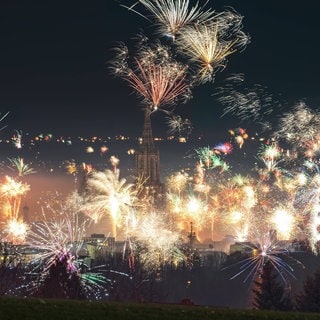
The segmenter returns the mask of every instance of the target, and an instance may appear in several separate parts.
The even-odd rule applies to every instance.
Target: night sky
[[[119,5],[119,2],[110,0],[96,0],[91,2],[82,0],[28,1],[1,1],[0,7],[1,39],[0,62],[0,111],[3,113],[10,109],[10,115],[6,118],[7,132],[11,132],[16,129],[37,134],[41,132],[63,135],[85,135],[140,134],[142,130],[143,116],[139,100],[124,81],[113,76],[108,69],[108,62],[112,57],[112,49],[118,41],[123,41],[129,45],[132,38],[142,29],[150,38],[154,37],[153,26],[147,20]],[[320,56],[318,13],[317,0],[309,1],[305,4],[279,1],[221,0],[210,2],[207,6],[219,11],[229,6],[244,16],[242,29],[251,36],[251,42],[243,52],[236,52],[230,56],[226,69],[218,73],[214,85],[204,85],[194,89],[192,100],[179,109],[189,117],[198,131],[222,130],[225,123],[220,119],[222,108],[213,95],[214,91],[230,74],[243,73],[248,86],[258,84],[267,87],[270,93],[278,95],[290,105],[299,100],[305,100],[310,107],[318,108],[320,104],[319,90]],[[228,125],[237,125],[236,120],[225,119]],[[123,1],[122,3],[129,5],[135,1]]]

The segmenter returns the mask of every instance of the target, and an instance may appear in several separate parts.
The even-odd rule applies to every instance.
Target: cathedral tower
[[[141,181],[145,181],[144,186],[150,188],[158,194],[163,194],[163,185],[160,180],[160,161],[159,150],[155,147],[152,133],[150,113],[149,111],[145,111],[144,126],[141,140],[139,142],[139,148],[136,154],[136,170],[137,178]]]

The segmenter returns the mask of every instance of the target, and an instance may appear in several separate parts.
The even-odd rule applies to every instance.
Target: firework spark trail
[[[134,215],[133,209],[135,205],[136,200],[137,191],[132,184],[127,183],[126,179],[119,179],[119,171],[104,170],[106,171],[93,171],[88,178],[87,183],[88,194],[82,207],[83,212],[96,222],[97,222],[106,214],[110,215],[113,223],[112,230],[112,236],[117,237],[117,228],[123,228],[128,225],[128,221],[133,219]]]
[[[0,122],[4,120],[9,114],[11,112],[6,112],[5,114],[1,116],[1,112],[0,115]],[[6,128],[7,126],[8,125],[4,125],[4,126],[0,128],[0,131]]]
[[[309,108],[304,102],[299,102],[289,111],[284,113],[279,122],[278,129],[274,133],[274,137],[283,139],[293,145],[297,146],[301,149],[305,151],[311,148],[315,148],[319,149],[319,142],[320,138],[319,134],[320,120],[320,114],[318,110],[314,110]],[[310,153],[314,155],[314,150]]]
[[[225,67],[225,58],[234,52],[233,47],[236,42],[225,43],[224,45],[218,42],[217,35],[218,31],[216,26],[199,25],[199,26],[186,28],[183,34],[176,43],[178,44],[179,51],[190,57],[191,61],[194,62],[199,63],[200,67],[198,72],[199,76],[199,82],[202,83],[213,80],[213,76],[214,70]]]
[[[258,84],[254,84],[253,86],[249,87],[244,86],[244,79],[242,75],[233,75],[225,80],[227,84],[223,87],[218,87],[213,95],[217,97],[217,101],[221,103],[224,107],[224,111],[221,117],[230,114],[235,116],[243,121],[248,120],[255,122],[259,121],[262,122],[266,121],[268,117],[273,113],[276,108],[278,111],[281,106],[279,100],[275,96],[270,94],[265,86]]]
[[[159,109],[164,110],[165,107],[172,106],[179,100],[186,102],[190,97],[190,86],[186,80],[187,72],[187,68],[183,64],[179,63],[172,58],[168,49],[159,43],[154,45],[147,45],[140,47],[139,51],[132,61],[133,67],[129,67],[129,63],[123,61],[124,57],[122,54],[119,62],[119,55],[112,64],[115,75],[119,74],[142,99],[143,105],[151,112],[155,111]],[[125,50],[117,50],[123,52]]]
[[[273,142],[269,144],[261,145],[261,146],[258,152],[258,159],[262,162],[263,162],[268,172],[277,171],[275,170],[280,170],[279,165],[284,160],[282,156],[282,150],[277,142]]]
[[[77,270],[74,261],[83,244],[83,239],[85,234],[86,226],[88,222],[87,220],[81,221],[79,215],[78,217],[79,206],[71,197],[57,208],[48,204],[44,207],[42,207],[43,218],[42,222],[33,223],[30,227],[30,230],[27,235],[27,241],[33,248],[37,249],[41,252],[38,259],[39,261],[44,260],[46,261],[46,269],[49,269],[51,265],[55,263],[56,258],[61,259],[66,255],[70,256],[67,267],[73,272]],[[51,215],[51,219],[47,217]]]
[[[7,220],[4,224],[4,229],[3,231],[4,237],[7,241],[11,241],[15,243],[23,243],[28,229],[28,227],[25,222],[24,224],[23,217],[19,217],[22,198],[30,190],[30,186],[26,183],[21,181],[22,177],[35,172],[29,165],[24,162],[23,158],[17,157],[19,158],[9,158],[9,160],[12,165],[9,169],[18,171],[18,175],[14,178],[5,175],[5,180],[0,186],[0,197],[4,199],[4,202],[2,210],[6,212]]]
[[[135,239],[134,245],[136,253],[143,263],[144,267],[148,270],[155,270],[167,261],[176,260],[180,260],[184,258],[179,249],[179,244],[181,244],[181,234],[174,228],[172,223],[166,214],[154,212],[151,212],[146,215],[142,215],[139,219],[134,231]]]
[[[220,218],[220,222],[226,227],[226,230],[233,230],[234,235],[241,235],[241,239],[244,239],[243,231],[253,228],[260,224],[258,220],[252,219],[256,216],[263,220],[273,224],[281,237],[286,239],[290,236],[294,236],[298,230],[297,225],[301,223],[305,223],[295,207],[295,195],[298,185],[292,172],[288,172],[277,166],[274,179],[269,176],[262,175],[260,169],[256,168],[258,174],[244,179],[239,175],[235,175],[232,179],[230,176],[231,172],[219,183],[215,177],[215,186],[209,196],[211,199],[211,206],[215,208],[217,214]],[[287,231],[282,230],[281,224],[276,225],[275,220],[275,216],[281,212],[282,219],[290,219],[290,224],[286,223],[287,227],[292,226]],[[278,146],[275,150],[272,144],[267,146],[272,149],[264,156],[271,159],[273,165],[278,153]],[[205,156],[211,155],[211,149],[207,148],[204,153]],[[286,215],[283,209],[283,204],[286,200]]]
[[[273,225],[273,229],[277,230],[277,237],[283,240],[289,240],[293,238],[291,237],[297,233],[299,223],[301,222],[295,209],[291,204],[287,204],[286,206],[282,204],[277,204],[274,209],[269,218],[269,223]]]
[[[13,135],[12,140],[14,145],[17,149],[21,149],[22,147],[22,131],[15,130],[15,134]]]
[[[215,151],[214,149],[209,146],[207,147],[202,147],[195,150],[196,154],[199,159],[200,163],[207,169],[210,169],[221,168],[221,171],[228,171],[231,167],[224,161],[222,159]]]
[[[192,178],[187,174],[182,172],[172,175],[168,179],[168,190],[166,195],[167,203],[167,208],[174,218],[178,229],[182,232],[187,233],[191,222],[194,225],[198,232],[201,232],[207,227],[207,222],[211,225],[215,215],[215,213],[213,209],[209,207],[208,202],[211,186],[205,183],[201,177],[200,179],[198,174]],[[200,238],[200,234],[197,234]]]
[[[286,284],[288,280],[287,275],[295,279],[294,268],[285,260],[290,259],[294,260],[296,264],[303,266],[301,262],[289,256],[289,252],[285,245],[278,241],[274,233],[270,231],[272,229],[265,226],[267,225],[265,224],[250,234],[249,241],[241,244],[247,251],[248,257],[234,264],[224,267],[222,270],[230,269],[240,264],[240,271],[234,274],[230,279],[234,279],[244,274],[245,276],[243,282],[250,280],[248,279],[254,280],[260,273],[266,261],[270,261],[270,262],[274,269]]]
[[[85,265],[81,257],[83,248],[85,232],[89,223],[88,219],[82,219],[78,214],[80,207],[79,197],[76,192],[68,196],[63,203],[56,203],[53,198],[50,205],[48,202],[43,208],[43,221],[33,223],[30,228],[27,234],[26,241],[30,247],[38,252],[34,259],[30,262],[30,266],[26,276],[35,279],[19,288],[25,287],[29,293],[34,294],[38,291],[41,285],[49,275],[49,270],[58,264],[63,263],[66,272],[71,275],[79,279],[81,286],[88,298],[102,299],[107,293],[107,288],[106,284],[110,282],[106,277],[106,265],[101,266],[89,267]]]
[[[291,258],[288,251],[286,242],[277,239],[277,235],[282,239],[289,240],[301,232],[300,228],[301,224],[305,224],[306,220],[301,218],[300,214],[295,206],[294,200],[294,196],[297,191],[297,185],[293,177],[286,183],[278,180],[285,180],[282,176],[277,180],[260,180],[260,175],[253,179],[252,183],[254,195],[254,200],[251,206],[244,208],[236,200],[236,196],[240,196],[238,191],[234,194],[226,188],[226,182],[220,185],[221,191],[214,197],[215,201],[215,207],[221,212],[223,203],[226,212],[233,207],[243,213],[247,216],[249,223],[245,240],[241,245],[250,249],[251,256],[239,262],[240,266],[240,271],[235,274],[232,278],[233,279],[243,274],[247,273],[244,282],[251,278],[255,278],[258,274],[267,259],[271,261],[273,267],[286,282],[286,274],[294,277],[293,272],[293,268],[283,259],[286,255],[286,260]],[[229,231],[232,225],[231,220],[224,220]],[[232,201],[226,202],[221,195],[228,195]],[[225,217],[229,219],[234,216],[231,210],[229,215]],[[284,208],[282,203],[289,201]],[[276,154],[272,151],[272,160]],[[301,264],[297,260],[296,263]],[[242,186],[241,183],[238,187]]]
[[[221,181],[217,181],[212,193],[209,195],[211,207],[215,208],[216,214],[219,219],[217,225],[219,229],[234,235],[234,238],[239,241],[246,241],[249,231],[252,226],[252,221],[253,209],[257,202],[253,179],[239,175],[235,176],[231,178],[226,177]]]
[[[9,210],[8,214],[9,220],[12,219],[17,221],[19,217],[19,213],[20,209],[21,201],[22,196],[26,194],[30,189],[30,186],[27,184],[17,180],[8,176],[5,176],[5,180],[0,185],[0,197],[4,198],[7,202],[9,205]]]
[[[167,36],[175,40],[177,34],[180,34],[181,30],[187,25],[192,24],[197,24],[207,22],[217,17],[217,15],[214,10],[210,9],[203,11],[208,2],[207,0],[204,5],[200,6],[198,1],[194,6],[190,7],[189,0],[140,0],[130,7],[125,7],[133,11],[146,18],[147,17],[133,8],[138,4],[140,4],[146,8],[151,14],[155,21],[157,28],[157,32],[158,34]]]
[[[9,242],[16,244],[21,244],[25,243],[25,240],[29,227],[22,219],[10,219],[5,223],[4,228],[2,233],[3,235],[3,240]]]
[[[190,177],[189,177],[188,173],[184,172],[180,172],[173,174],[167,178],[167,186],[168,190],[174,192],[178,193],[179,196],[183,190],[185,190],[188,184],[188,181],[190,181]]]
[[[295,199],[295,205],[299,211],[300,215],[304,217],[307,221],[306,227],[304,226],[307,238],[308,238],[311,249],[315,254],[319,254],[318,244],[320,237],[319,229],[320,223],[319,215],[320,209],[320,170],[317,164],[313,162],[308,161],[306,164],[306,172],[302,174],[301,173],[297,176],[298,182],[297,181],[298,186]]]
[[[320,224],[319,217],[319,172],[317,156],[320,149],[319,144],[320,138],[318,133],[318,129],[320,125],[320,118],[318,110],[311,109],[303,102],[299,102],[289,111],[283,115],[279,122],[278,130],[274,132],[274,136],[285,141],[295,148],[295,154],[294,152],[296,166],[301,166],[304,170],[297,175],[297,189],[295,201],[295,205],[299,208],[301,215],[308,219],[307,225],[304,229],[312,251],[316,254],[318,254],[317,244],[320,238],[318,229]]]
[[[20,157],[16,157],[18,158],[9,158],[9,160],[12,166],[8,167],[12,170],[17,170],[18,172],[18,177],[20,178],[30,174],[36,173],[36,172],[29,164],[25,163],[24,159]]]
[[[187,102],[191,97],[191,87],[212,80],[215,72],[225,66],[227,56],[235,52],[244,49],[249,42],[249,36],[242,31],[242,17],[237,12],[230,10],[216,14],[214,10],[202,11],[206,4],[201,8],[198,3],[189,9],[189,0],[174,1],[170,0],[161,1],[155,0],[140,0],[127,8],[139,14],[134,8],[139,4],[146,8],[156,20],[161,29],[165,27],[164,33],[175,39],[177,34],[180,34],[174,47],[192,62],[199,65],[194,70],[172,58],[173,47],[164,47],[159,41],[152,45],[148,44],[149,40],[145,35],[138,36],[138,49],[135,56],[129,60],[129,51],[125,44],[121,42],[115,49],[116,57],[110,64],[110,68],[114,75],[122,77],[142,100],[142,104],[150,113],[159,109],[166,112],[169,107],[173,108],[178,101]],[[181,129],[180,124],[173,120],[170,124],[176,129]]]
[[[189,137],[192,131],[193,127],[192,122],[188,119],[182,119],[181,115],[176,115],[172,113],[169,113],[167,119],[167,124],[169,128],[168,131],[169,134],[173,134],[178,133],[176,134],[180,137],[185,137],[185,138]]]
[[[207,23],[200,24],[185,27],[179,38],[177,39],[176,43],[178,51],[183,55],[188,57],[191,63],[195,63],[199,66],[197,71],[196,82],[200,83],[204,83],[208,81],[213,81],[215,72],[225,68],[228,56],[244,48],[250,39],[244,36],[244,33],[240,32],[239,31],[235,24],[230,27],[231,24],[226,24],[222,16],[226,16],[225,20],[237,20],[230,18],[231,13],[230,11],[229,15],[221,14],[216,21],[214,20]]]

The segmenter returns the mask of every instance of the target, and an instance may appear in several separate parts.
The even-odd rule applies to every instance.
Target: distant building
[[[238,252],[244,254],[253,254],[254,246],[251,242],[235,242],[235,243],[230,245],[230,254],[232,254]]]
[[[271,248],[270,251],[271,253],[274,249],[275,252],[291,253],[289,252],[307,251],[307,248],[300,244],[302,243],[291,240],[280,240],[276,242],[275,243],[274,248]],[[261,249],[252,243],[250,242],[234,242],[236,243],[230,245],[230,254],[233,254],[237,252],[242,254],[246,254],[255,256],[261,252]]]
[[[90,237],[90,235],[95,234],[102,234],[107,236],[105,237],[113,236],[113,227],[114,223],[112,217],[108,214],[104,214],[97,222],[93,221],[86,226],[86,237]],[[86,219],[85,215],[83,215],[82,219]],[[79,220],[82,221],[84,220]]]
[[[162,195],[164,191],[164,186],[160,180],[160,159],[159,150],[155,147],[152,132],[150,114],[149,110],[145,112],[144,126],[142,136],[139,147],[138,151],[136,153],[136,173],[138,181],[143,182],[144,190],[149,194]]]

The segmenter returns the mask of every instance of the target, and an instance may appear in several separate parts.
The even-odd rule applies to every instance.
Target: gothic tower
[[[136,170],[137,178],[141,181],[145,181],[144,186],[149,188],[158,194],[163,194],[163,185],[160,180],[160,163],[159,150],[155,147],[152,132],[151,124],[150,111],[145,111],[144,126],[142,136],[142,138],[139,143],[139,148],[136,154]]]

